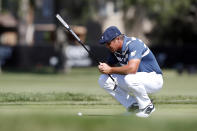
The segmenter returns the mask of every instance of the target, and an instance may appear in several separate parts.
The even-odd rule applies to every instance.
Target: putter
[[[100,63],[96,57],[94,56],[92,52],[90,52],[80,39],[73,31],[69,26],[58,13],[56,16],[56,17],[62,24],[67,30],[68,31],[72,34],[79,44],[83,46],[83,48],[87,51],[89,55],[93,57],[93,58],[97,63],[98,65]],[[114,90],[117,88],[117,84],[114,78],[109,74],[108,75],[112,80],[115,84],[113,91]]]

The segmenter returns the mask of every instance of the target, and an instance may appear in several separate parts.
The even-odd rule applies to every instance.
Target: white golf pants
[[[146,107],[151,102],[149,97],[148,96],[149,93],[154,93],[158,91],[162,88],[163,84],[163,78],[161,74],[157,74],[154,72],[146,73],[148,72],[138,72],[135,74],[122,75],[116,74],[112,74],[112,77],[116,80],[117,84],[117,86],[116,90],[113,90],[115,85],[115,84],[109,76],[105,74],[102,74],[99,79],[98,82],[101,88],[103,88],[119,102],[125,107],[127,108],[132,105],[132,104],[137,102],[139,106],[139,109],[142,109]],[[135,96],[134,97],[130,95],[132,94]]]

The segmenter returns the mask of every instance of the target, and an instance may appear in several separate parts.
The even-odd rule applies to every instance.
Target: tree
[[[189,0],[185,2],[185,5],[182,5],[182,3],[177,4],[176,10],[171,13],[172,15],[168,18],[165,17],[167,14],[162,17],[161,18],[159,22],[155,27],[153,31],[149,34],[150,38],[155,42],[153,43],[161,43],[164,45],[173,45],[177,46],[190,45],[197,43],[197,39],[193,39],[197,37],[197,1],[193,0]],[[163,23],[162,21],[163,19]]]
[[[193,17],[190,13],[193,8],[196,8],[196,0],[124,0],[123,11],[124,10],[125,14],[129,12],[128,11],[131,6],[135,7],[135,17],[131,19],[124,17],[125,21],[126,29],[131,29],[131,27],[135,27],[136,26],[135,22],[136,23],[140,26],[139,21],[140,17],[148,17],[155,25],[153,31],[148,35],[154,44],[158,43],[167,44],[171,43],[169,44],[175,43],[173,44],[178,44],[186,42],[190,42],[189,40],[189,36],[183,36],[184,31],[190,32],[191,37],[192,36],[196,36],[196,25],[193,19],[192,21],[188,20],[192,17],[192,19],[197,16],[193,15]],[[191,25],[187,25],[189,21]],[[130,24],[130,28],[128,28],[129,26]]]

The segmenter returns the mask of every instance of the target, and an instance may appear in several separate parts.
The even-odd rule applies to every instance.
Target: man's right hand
[[[108,64],[104,63],[102,63],[100,62],[98,66],[99,71],[104,74],[111,74],[111,68]]]

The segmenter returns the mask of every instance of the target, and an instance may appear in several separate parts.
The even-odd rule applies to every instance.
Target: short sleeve
[[[142,55],[143,52],[145,47],[144,48],[144,43],[141,42],[137,40],[134,41],[130,44],[128,45],[129,53],[128,60],[135,59],[141,59]]]

